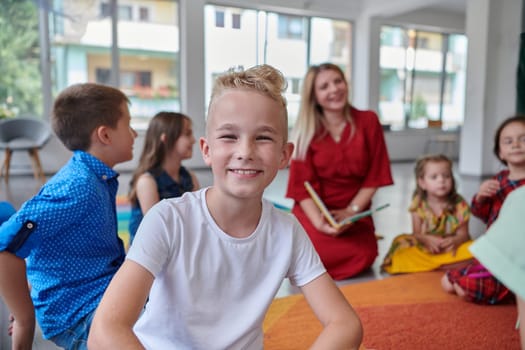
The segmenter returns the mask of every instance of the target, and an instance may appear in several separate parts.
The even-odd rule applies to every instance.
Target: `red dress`
[[[299,202],[310,197],[304,186],[304,181],[309,181],[329,209],[338,209],[347,207],[361,187],[379,187],[393,184],[388,154],[381,125],[374,111],[362,111],[352,108],[351,112],[356,130],[350,139],[351,128],[349,123],[345,128],[341,136],[341,140],[337,143],[328,132],[317,134],[310,144],[305,160],[291,160],[286,198],[293,198],[295,202],[292,212],[298,219],[308,234],[328,272],[335,280],[351,277],[369,268],[377,257],[378,249],[372,217],[366,217],[353,224],[344,232],[336,237],[320,232],[315,228],[301,208]]]

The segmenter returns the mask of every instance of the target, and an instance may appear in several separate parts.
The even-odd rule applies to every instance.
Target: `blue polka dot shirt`
[[[31,285],[31,295],[35,308],[37,318],[45,338],[54,337],[75,325],[87,314],[96,308],[113,275],[123,262],[125,255],[123,244],[117,233],[115,198],[118,186],[117,173],[92,155],[81,151],[75,151],[68,163],[42,187],[38,194],[24,204],[19,211],[0,227],[0,251],[7,250],[22,258],[26,258],[28,279]]]

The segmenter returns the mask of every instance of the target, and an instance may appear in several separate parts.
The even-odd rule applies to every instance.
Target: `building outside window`
[[[152,116],[160,110],[180,110],[179,86],[180,72],[179,23],[178,2],[174,0],[118,0],[116,9],[117,37],[112,37],[112,11],[110,1],[74,0],[55,0],[49,2],[49,32],[52,97],[69,85],[86,82],[97,82],[117,86],[131,98],[130,108],[133,126],[139,129],[146,126]],[[205,59],[206,81],[205,97],[209,99],[212,77],[233,66],[247,67],[263,63],[272,64],[281,70],[290,83],[286,96],[289,104],[290,124],[294,122],[298,109],[302,80],[309,65],[328,61],[337,63],[349,74],[351,51],[351,23],[316,17],[305,17],[260,10],[205,5],[206,52]],[[38,9],[35,2],[30,0],[22,0],[15,3],[18,11],[9,28],[16,28],[15,23],[33,23],[31,37],[24,41],[27,45],[27,52],[34,52],[35,56],[13,59],[12,62],[23,63],[17,74],[27,86],[2,84],[4,90],[0,96],[0,104],[6,105],[14,100],[19,110],[41,114],[42,106],[40,89]],[[116,41],[118,48],[116,54],[111,46]],[[8,8],[1,13],[9,13]],[[10,76],[12,69],[5,76]]]
[[[56,0],[49,3],[49,30],[52,96],[73,83],[96,82],[116,85],[130,97],[132,121],[136,128],[145,127],[153,115],[161,110],[180,111],[179,82],[180,77],[179,16],[178,2],[174,0],[119,0],[117,4],[117,66],[112,48],[111,9],[108,1],[77,0]],[[213,77],[232,67],[241,66],[245,68],[264,63],[273,65],[283,73],[289,83],[286,93],[290,126],[294,123],[298,113],[302,80],[309,66],[325,62],[332,62],[340,66],[351,82],[352,26],[350,22],[319,17],[299,16],[256,9],[205,5],[205,99],[209,99]],[[380,100],[377,109],[383,123],[390,124],[392,129],[425,128],[429,125],[439,125],[446,130],[462,126],[464,115],[467,38],[460,34],[442,33],[397,26],[382,26],[381,31],[380,60]],[[12,2],[0,2],[0,15],[6,23],[0,34],[7,38],[24,35],[24,40],[3,40],[6,55],[0,68],[0,117],[24,114],[42,115],[42,106],[38,7],[33,0],[21,0]]]
[[[96,82],[113,85],[116,80],[120,89],[127,94],[131,101],[130,110],[134,127],[145,128],[151,117],[161,110],[180,111],[179,86],[179,49],[178,3],[173,0],[123,0],[118,2],[117,40],[118,44],[118,70],[114,70],[111,46],[113,42],[111,24],[111,10],[108,2],[63,0],[53,2],[55,6],[51,12],[50,44],[53,65],[52,76],[55,92],[75,83]]]

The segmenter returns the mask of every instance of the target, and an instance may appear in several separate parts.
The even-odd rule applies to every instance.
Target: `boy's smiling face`
[[[214,179],[214,187],[226,195],[239,198],[260,198],[266,188],[276,176],[278,170],[283,168],[287,165],[293,149],[293,144],[285,142],[287,129],[284,107],[272,99],[253,90],[231,89],[216,97],[210,108],[208,118],[206,138],[201,138],[200,143],[201,149],[205,163],[212,167]]]

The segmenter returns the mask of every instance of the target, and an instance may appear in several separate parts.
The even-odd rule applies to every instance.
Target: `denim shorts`
[[[95,311],[94,310],[88,314],[75,325],[69,329],[49,339],[57,345],[67,350],[87,350],[87,340],[89,333],[89,331]]]

